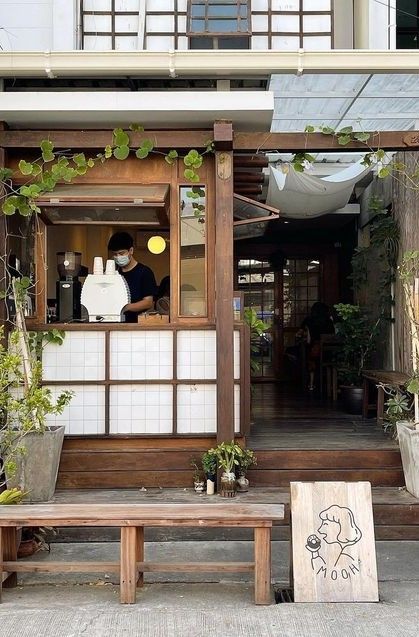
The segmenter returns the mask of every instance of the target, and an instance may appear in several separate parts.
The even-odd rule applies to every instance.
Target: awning
[[[266,200],[269,205],[280,207],[282,216],[296,219],[303,218],[312,218],[335,212],[345,207],[349,201],[355,184],[363,178],[363,176],[372,169],[363,165],[361,160],[340,171],[327,177],[318,177],[305,172],[299,173],[289,164],[284,165],[282,170],[270,167],[268,194]]]
[[[235,193],[233,198],[234,232],[234,240],[250,238],[264,235],[267,228],[268,223],[279,218],[279,212],[278,208],[273,207]]]
[[[123,224],[151,226],[168,226],[169,184],[147,185],[99,185],[73,184],[71,185],[59,185],[50,193],[45,193],[37,199],[37,203],[40,207],[45,221],[51,224],[81,224],[114,225]]]

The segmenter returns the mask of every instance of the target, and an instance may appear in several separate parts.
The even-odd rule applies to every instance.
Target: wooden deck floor
[[[320,399],[316,394],[312,395],[297,388],[282,384],[261,383],[254,385],[252,400],[252,423],[248,446],[256,450],[304,449],[328,450],[377,449],[397,449],[397,443],[377,425],[374,418],[364,420],[359,416],[347,415],[340,406]]]

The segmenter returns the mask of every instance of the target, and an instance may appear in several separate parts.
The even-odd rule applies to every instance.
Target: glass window
[[[180,300],[180,316],[199,317],[207,316],[207,275],[206,258],[207,254],[206,245],[206,199],[205,186],[181,186],[180,191],[180,266],[179,278],[180,290],[179,296]]]
[[[112,50],[132,50],[137,48],[140,0],[113,0],[81,0],[80,5],[81,37],[81,49]]]
[[[396,5],[396,22],[397,26],[396,35],[396,48],[401,49],[418,49],[419,33],[419,0],[397,0]]]
[[[250,9],[248,0],[189,0],[188,9],[188,31],[191,49],[247,49],[250,45],[250,38],[240,35],[245,33],[250,35]],[[215,34],[209,39],[208,34]],[[227,38],[221,34],[228,34]],[[202,33],[202,38],[197,37]]]
[[[298,328],[306,316],[310,314],[310,309],[314,302],[319,301],[320,291],[320,264],[318,259],[288,259],[284,265],[283,274],[283,304],[284,326],[289,327]]]

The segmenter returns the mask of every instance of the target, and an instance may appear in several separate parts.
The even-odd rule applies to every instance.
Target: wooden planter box
[[[403,467],[406,485],[408,491],[417,498],[419,498],[419,432],[413,423],[406,421],[397,422],[397,431],[402,460]]]

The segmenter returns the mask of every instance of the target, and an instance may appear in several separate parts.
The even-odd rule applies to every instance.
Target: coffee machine
[[[59,278],[56,284],[57,312],[57,321],[62,322],[68,322],[81,319],[81,295],[82,285],[78,278],[82,272],[83,267],[81,264],[81,252],[65,251],[67,252],[57,252],[57,267]]]

